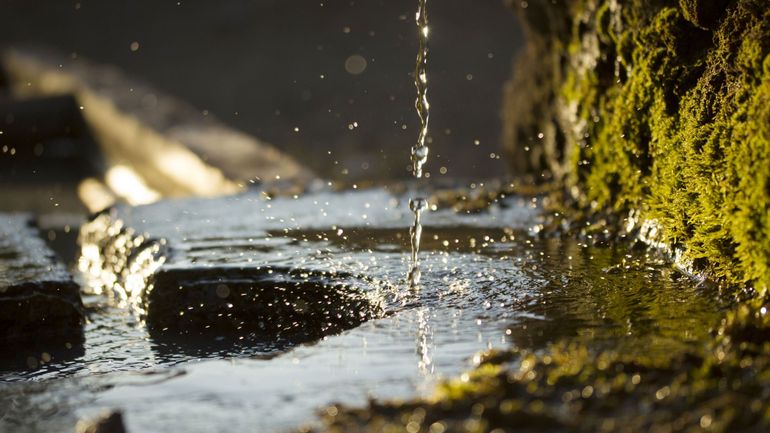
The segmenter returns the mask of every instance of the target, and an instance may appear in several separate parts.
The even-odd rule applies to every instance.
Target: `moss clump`
[[[641,219],[656,220],[663,229],[659,240],[683,251],[683,258],[730,286],[751,286],[762,296],[770,283],[770,66],[770,3],[764,0],[707,1],[703,0],[637,0],[626,2],[611,0],[576,0],[555,6],[546,1],[533,1],[534,9],[569,10],[570,25],[531,31],[545,48],[542,57],[548,66],[550,93],[539,87],[535,104],[542,117],[535,125],[538,130],[558,129],[553,140],[544,134],[542,146],[560,149],[547,164],[539,165],[564,180],[582,208],[624,214],[630,210],[641,210]],[[531,17],[528,9],[521,13],[534,30],[542,11]],[[510,133],[507,139],[510,154],[523,145]],[[516,106],[518,98],[508,93],[508,106]]]
[[[712,29],[718,22],[730,0],[679,0],[679,4],[686,19],[697,26],[704,29]]]

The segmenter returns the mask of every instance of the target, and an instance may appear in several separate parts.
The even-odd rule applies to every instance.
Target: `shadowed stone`
[[[26,215],[0,214],[0,341],[15,341],[27,339],[81,334],[84,320],[83,309],[78,286],[60,263],[54,258],[54,254],[39,236]]]
[[[304,333],[311,337],[317,338],[329,333],[357,326],[371,316],[372,306],[369,300],[344,281],[353,280],[353,275],[341,273],[330,275],[273,267],[266,269],[248,269],[204,268],[180,269],[157,272],[150,280],[153,288],[146,297],[147,308],[153,307],[151,324],[163,328],[196,329],[202,324],[219,329],[237,331],[244,328],[275,335]]]

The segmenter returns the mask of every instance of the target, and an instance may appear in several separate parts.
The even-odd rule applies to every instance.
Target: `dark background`
[[[99,62],[114,64],[162,91],[181,98],[229,124],[285,150],[322,175],[335,178],[376,179],[408,176],[408,151],[417,136],[412,73],[418,40],[414,20],[417,0],[253,0],[205,1],[149,0],[125,1],[87,0],[1,0],[0,5],[0,46],[47,45]],[[432,152],[426,169],[435,177],[444,166],[449,177],[492,177],[504,173],[504,161],[490,157],[490,153],[499,154],[500,106],[503,82],[509,78],[512,58],[522,42],[516,19],[500,0],[430,0],[428,5],[431,24],[431,54],[429,66]],[[345,70],[346,59],[353,55],[364,56],[368,64],[362,74],[354,75]]]

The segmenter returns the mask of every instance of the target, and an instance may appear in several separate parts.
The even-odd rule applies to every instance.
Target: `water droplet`
[[[364,72],[368,65],[366,60],[362,55],[355,54],[348,57],[345,61],[344,65],[345,69],[349,74],[356,75],[360,74]]]
[[[428,203],[426,199],[422,198],[415,198],[410,200],[409,205],[410,209],[414,212],[420,212],[425,211],[428,207]]]

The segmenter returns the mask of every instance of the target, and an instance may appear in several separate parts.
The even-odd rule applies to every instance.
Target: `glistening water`
[[[105,305],[103,296],[86,296],[90,319],[82,346],[60,351],[41,346],[17,348],[5,363],[0,379],[0,432],[72,431],[77,420],[110,408],[123,409],[129,432],[280,432],[315,420],[316,410],[335,410],[331,404],[363,405],[368,398],[407,398],[428,395],[436,381],[469,370],[475,352],[493,347],[541,348],[552,340],[580,338],[599,344],[664,355],[707,339],[709,325],[717,322],[720,308],[709,288],[697,286],[657,259],[625,246],[595,247],[574,240],[539,237],[529,228],[538,225],[537,208],[531,199],[510,198],[481,214],[461,215],[438,209],[424,226],[421,291],[408,291],[403,278],[411,243],[403,229],[413,216],[406,198],[379,189],[268,200],[256,193],[212,200],[192,199],[134,208],[125,221],[143,231],[169,233],[168,243],[185,252],[184,260],[244,267],[272,264],[307,269],[335,269],[369,277],[383,305],[384,316],[318,341],[296,345],[290,341],[249,341],[223,335],[180,342],[152,335],[131,310]]]

